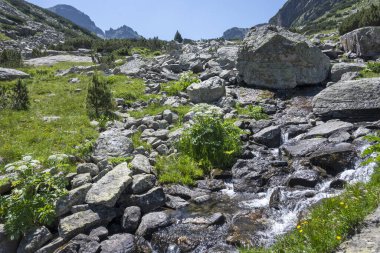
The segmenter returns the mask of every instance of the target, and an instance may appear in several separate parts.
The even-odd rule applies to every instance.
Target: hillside
[[[94,22],[89,16],[75,8],[69,5],[65,5],[63,4],[61,5],[57,5],[53,7],[49,8],[49,10],[71,21],[79,26],[92,32],[98,35],[99,36],[104,36],[104,33],[99,27],[98,28]]]
[[[46,47],[47,45],[56,44],[63,41],[68,38],[82,36],[95,37],[90,32],[63,18],[49,11],[22,0],[0,0],[0,48],[11,47],[18,48],[24,51],[29,51],[35,48]]]
[[[359,10],[379,1],[375,0],[288,0],[275,16],[270,19],[269,23],[289,28],[294,28],[304,32],[313,33],[325,30],[335,30],[343,19],[355,13]]]
[[[141,39],[142,37],[135,31],[131,28],[125,25],[115,29],[110,28],[110,29],[105,31],[106,38],[111,39]]]

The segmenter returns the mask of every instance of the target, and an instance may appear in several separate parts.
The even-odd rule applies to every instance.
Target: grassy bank
[[[267,249],[260,248],[254,249],[241,249],[241,253],[285,253],[289,252],[296,253],[324,253],[333,252],[354,230],[364,219],[368,215],[374,211],[380,204],[380,170],[378,166],[375,170],[370,182],[366,184],[360,183],[348,187],[342,195],[329,199],[325,199],[318,205],[312,209],[308,218],[299,222],[292,232],[282,237],[271,247]],[[380,144],[377,144],[370,149],[365,153],[375,153],[380,154]],[[380,138],[376,138],[377,143],[380,143]],[[377,163],[380,159],[378,155]]]

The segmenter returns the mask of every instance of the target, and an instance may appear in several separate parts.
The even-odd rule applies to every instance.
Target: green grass
[[[146,87],[142,79],[133,79],[123,75],[117,75],[108,77],[108,81],[113,86],[111,87],[114,98],[123,98],[127,104],[132,103],[138,101],[147,101],[153,98],[160,98],[160,95],[149,94],[145,94],[145,89]]]
[[[263,108],[259,106],[257,106],[249,105],[245,107],[241,106],[243,105],[237,104],[235,108],[237,111],[239,115],[247,116],[256,120],[268,119],[269,118],[267,114],[265,114]]]
[[[10,38],[4,34],[2,33],[0,33],[0,41],[5,41],[10,40]]]
[[[162,84],[162,90],[168,94],[170,96],[180,95],[179,94],[180,92],[184,92],[191,84],[200,82],[200,80],[197,75],[191,72],[191,71],[185,73],[181,75],[180,80],[176,81],[172,81],[164,84]]]
[[[127,163],[131,162],[133,158],[131,157],[113,157],[115,158],[110,158],[109,157],[108,162],[114,166],[116,166],[122,163],[127,162]]]
[[[131,140],[132,138],[133,146],[136,148],[143,146],[146,151],[151,151],[152,148],[151,145],[141,139],[142,131],[138,131],[133,134]]]
[[[361,71],[360,72],[359,78],[373,78],[380,77],[380,63],[378,62],[370,62],[367,64],[367,68]]]
[[[97,131],[91,126],[85,107],[86,91],[90,77],[80,76],[81,82],[78,84],[73,84],[67,83],[71,76],[65,77],[55,77],[54,74],[57,69],[61,69],[78,64],[62,63],[53,67],[23,68],[23,70],[31,74],[32,78],[26,81],[29,91],[31,105],[29,111],[0,110],[0,156],[5,158],[6,162],[11,162],[20,159],[23,154],[31,154],[35,159],[45,160],[50,155],[56,153],[65,153],[69,154],[73,153],[76,146],[86,141],[95,139],[98,135]],[[41,120],[45,116],[57,116],[61,117],[59,120],[48,123]],[[78,88],[83,90],[80,92],[74,92]],[[0,82],[0,85],[4,85],[8,82]]]
[[[133,48],[132,47],[131,54],[139,54],[144,57],[147,58],[153,58],[153,57],[161,55],[161,52],[158,50],[154,51],[147,48],[137,47]]]
[[[324,253],[333,252],[354,230],[364,219],[368,215],[374,211],[380,204],[380,168],[377,167],[372,177],[370,182],[366,184],[362,183],[347,187],[342,195],[336,197],[323,200],[311,210],[310,215],[304,220],[299,221],[294,230],[282,237],[271,247],[267,249],[262,248],[252,249],[241,249],[241,253],[281,253],[285,252],[300,253]],[[376,142],[378,143],[366,151],[364,154],[377,153],[377,158],[370,160],[380,162],[380,142]],[[378,138],[373,140],[380,141]]]
[[[195,161],[188,156],[184,155],[177,155],[179,156],[159,157],[157,160],[156,167],[158,175],[159,182],[165,184],[172,184],[195,185],[195,180],[202,178],[204,173],[202,169],[198,165]]]

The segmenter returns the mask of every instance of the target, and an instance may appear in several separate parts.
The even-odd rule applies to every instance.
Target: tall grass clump
[[[173,96],[177,95],[181,92],[185,91],[191,84],[195,83],[199,83],[200,81],[199,77],[195,74],[190,71],[185,73],[181,74],[180,78],[178,81],[174,81],[163,84],[163,91],[167,93],[168,95]]]

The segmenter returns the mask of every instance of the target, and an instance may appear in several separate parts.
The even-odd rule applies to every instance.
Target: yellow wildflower
[[[340,202],[340,205],[344,206],[342,205],[346,204],[344,202]]]
[[[341,240],[342,239],[341,236],[336,236],[337,241],[338,240]]]
[[[298,231],[301,233],[304,231],[302,229]]]
[[[297,229],[300,229],[302,227],[299,225],[298,224]]]

